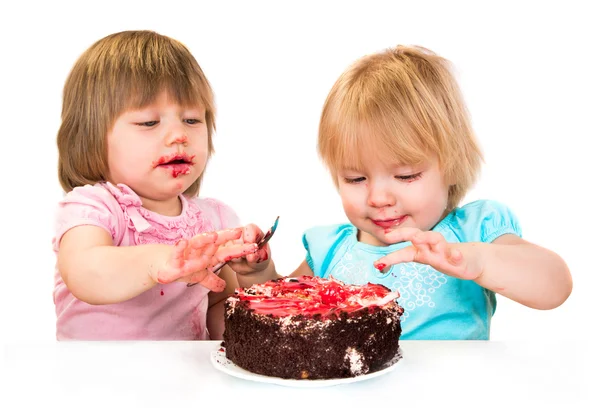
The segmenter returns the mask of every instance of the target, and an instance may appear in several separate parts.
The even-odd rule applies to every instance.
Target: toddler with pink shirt
[[[58,340],[197,340],[222,338],[224,323],[223,303],[236,287],[246,284],[242,275],[238,282],[235,272],[247,274],[273,267],[268,244],[258,250],[256,243],[265,234],[254,224],[242,226],[233,208],[215,198],[199,198],[201,179],[213,149],[212,136],[215,126],[215,108],[211,87],[197,61],[182,43],[151,31],[125,31],[110,35],[94,43],[76,62],[64,85],[62,119],[57,138],[59,154],[59,179],[66,194],[57,209],[53,248],[57,256],[54,295],[57,318],[56,335]],[[221,262],[227,262],[217,275],[211,271]]]

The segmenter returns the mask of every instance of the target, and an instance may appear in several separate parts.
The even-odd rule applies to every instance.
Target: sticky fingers
[[[212,291],[217,292],[222,292],[226,286],[226,282],[215,274],[206,270],[201,271],[193,274],[187,280],[188,283],[194,284],[198,283]]]
[[[257,247],[256,243],[249,243],[251,244],[235,245],[220,248],[215,254],[213,258],[216,262],[215,263],[227,262],[235,258],[240,258],[256,252],[257,251]]]
[[[244,227],[244,231],[243,238],[244,243],[249,243],[256,242],[256,243],[260,241],[264,235],[264,234],[260,229],[259,227],[254,224],[249,224]]]
[[[405,262],[413,262],[417,251],[414,246],[410,246],[393,252],[375,261],[374,265],[378,270],[382,271],[386,268],[391,265],[397,264]]]
[[[198,249],[207,248],[213,245],[219,246],[224,244],[232,240],[235,240],[240,238],[242,234],[242,228],[236,228],[234,229],[228,229],[217,231],[202,233],[195,236],[191,239],[191,245],[194,249]]]
[[[411,241],[418,234],[423,232],[420,229],[411,227],[406,227],[402,228],[396,229],[385,234],[386,238],[387,238],[396,242],[400,242]]]

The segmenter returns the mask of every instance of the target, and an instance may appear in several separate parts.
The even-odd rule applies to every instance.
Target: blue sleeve
[[[348,224],[339,224],[341,225],[320,226],[311,228],[305,231],[303,235],[303,244],[307,252],[306,256],[306,260],[309,266],[312,270],[315,276],[326,278],[330,272],[329,267],[336,262],[336,257],[340,256],[341,251],[337,250],[342,246],[344,241],[352,231],[352,226]]]
[[[512,234],[522,237],[522,232],[520,224],[515,214],[505,205],[499,202],[491,200],[478,200],[457,209],[449,216],[449,226],[457,236],[460,242],[479,242],[490,243],[502,235],[507,234]]]

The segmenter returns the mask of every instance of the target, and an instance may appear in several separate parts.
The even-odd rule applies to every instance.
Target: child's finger
[[[211,258],[204,255],[202,255],[195,258],[188,259],[182,269],[182,276],[192,275],[200,271],[205,270],[211,265]]]
[[[437,243],[430,246],[431,251],[435,253],[442,254],[446,254],[448,251],[447,241],[443,240],[442,241]]]
[[[258,250],[257,252],[249,254],[246,257],[246,261],[249,263],[257,263],[261,258],[261,257]],[[263,249],[259,250],[262,251],[262,250]]]
[[[188,240],[182,239],[175,244],[172,259],[172,265],[176,267],[180,267],[183,263],[185,258],[185,252],[187,248],[188,244]]]
[[[257,255],[260,256],[260,262],[263,262],[269,259],[269,255],[270,251],[268,243],[267,245],[262,248],[258,251],[257,250]]]
[[[422,243],[425,243],[432,246],[444,241],[444,240],[443,236],[439,233],[431,231],[426,231],[416,235],[417,242],[418,241]]]
[[[199,249],[207,245],[212,244],[216,242],[218,238],[218,233],[213,231],[214,232],[209,232],[198,234],[190,239],[190,244],[194,249]]]
[[[179,279],[179,281],[189,283],[198,283],[203,279],[204,279],[205,275],[209,273],[210,272],[206,269],[202,269],[183,277]]]
[[[166,283],[174,280],[178,278],[182,275],[176,273],[176,271],[180,270],[185,263],[186,253],[188,246],[187,240],[183,239],[174,244],[174,251],[172,257],[168,263],[168,269],[159,271],[157,277],[160,283]]]
[[[189,283],[199,283],[207,288],[212,291],[217,292],[222,292],[226,286],[226,282],[215,274],[207,271],[203,271],[198,273],[191,276]]]
[[[415,262],[429,265],[443,273],[449,274],[456,277],[462,260],[462,257],[456,249],[451,250],[443,240],[445,247],[441,252],[435,252],[430,250],[430,246],[426,244],[422,245],[416,245],[416,253],[414,259]]]
[[[387,238],[396,242],[401,242],[410,241],[418,234],[423,232],[420,229],[411,227],[405,227],[390,231],[390,232],[385,234],[386,238]]]
[[[457,249],[448,247],[447,252],[447,259],[450,264],[456,266],[460,265],[464,259],[462,253]]]
[[[231,263],[235,263],[237,264],[241,263],[245,261],[245,259],[240,257],[236,257],[231,259],[228,261],[231,265]]]
[[[222,244],[212,243],[204,245],[196,249],[197,253],[207,257],[209,259],[213,258],[214,256],[220,249],[225,247],[235,245],[230,241],[226,241],[226,242]]]
[[[254,253],[247,255],[245,259],[248,263],[253,264],[257,264],[261,262],[263,262],[269,259],[269,247],[267,243],[266,245]]]
[[[264,235],[264,234],[260,229],[259,227],[254,224],[249,224],[244,227],[244,231],[243,238],[244,243],[249,243],[258,242]]]
[[[229,241],[239,239],[242,233],[242,228],[235,228],[233,229],[227,229],[218,231],[214,231],[198,234],[191,238],[190,242],[191,246],[195,249],[201,249],[208,246],[212,244],[221,245]]]
[[[405,262],[412,262],[414,261],[417,250],[414,246],[409,246],[396,251],[395,251],[385,256],[374,262],[375,267],[381,271],[388,266]]]
[[[215,244],[220,245],[222,245],[229,241],[235,240],[239,239],[242,235],[243,233],[243,229],[241,228],[235,228],[233,229],[228,229],[217,231],[217,236],[218,234],[217,241],[216,239]]]
[[[427,236],[425,241],[429,246],[431,251],[437,253],[444,254],[446,251],[447,243],[445,239],[442,234],[437,232],[429,231],[425,233]]]
[[[415,253],[413,261],[416,262],[433,266],[437,264],[441,260],[443,256],[433,251],[429,243],[425,243],[423,244],[418,244],[414,245],[415,247]]]
[[[225,247],[221,247],[213,256],[220,262],[227,262],[235,258],[245,257],[247,255],[256,252],[258,246],[254,243],[248,243],[250,244],[236,245]]]

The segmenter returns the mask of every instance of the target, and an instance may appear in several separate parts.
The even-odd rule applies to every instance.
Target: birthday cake
[[[321,379],[346,378],[375,372],[384,368],[399,354],[400,320],[403,310],[395,300],[400,295],[379,284],[349,285],[332,278],[324,279],[316,277],[303,276],[293,278],[287,277],[239,289],[226,300],[224,343],[226,357],[238,366],[253,373],[289,379]]]

